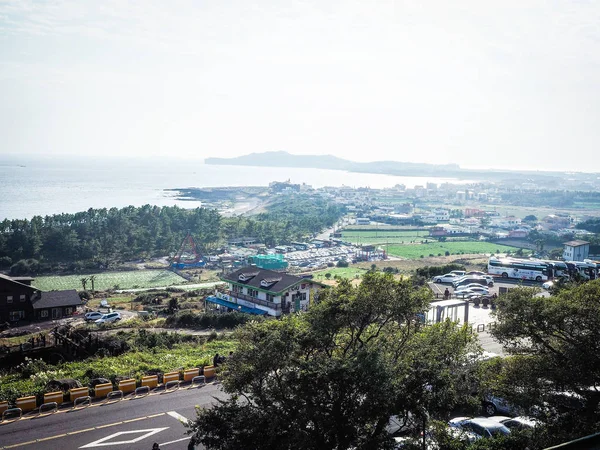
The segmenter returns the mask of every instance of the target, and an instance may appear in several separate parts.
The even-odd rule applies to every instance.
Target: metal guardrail
[[[83,396],[75,399],[74,402],[73,409],[81,409],[78,407],[83,407],[83,405],[87,405],[84,407],[88,407],[91,406],[92,401],[91,396]]]
[[[51,414],[57,412],[58,410],[58,403],[56,402],[48,402],[48,403],[41,404],[38,410],[39,415]]]
[[[107,394],[105,404],[115,403],[121,401],[123,398],[123,392],[120,390],[114,390],[116,391],[112,391]]]
[[[22,415],[23,412],[21,408],[10,408],[3,412],[2,416],[1,421],[10,420],[17,420],[21,419]],[[15,414],[18,414],[18,417],[10,417]]]
[[[142,386],[137,388],[136,388],[134,392],[134,398],[138,398],[147,396],[150,394],[150,390],[149,386]]]
[[[192,378],[190,386],[187,388],[190,389],[195,388],[206,385],[206,379],[204,375],[199,375]]]
[[[178,380],[173,380],[175,381],[170,381],[165,384],[164,393],[172,392],[179,389],[180,387],[180,381]]]

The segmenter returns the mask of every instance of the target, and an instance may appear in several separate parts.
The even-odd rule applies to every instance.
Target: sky
[[[0,154],[41,154],[61,158],[66,155],[147,158],[184,158],[231,157],[256,152],[283,150],[296,154],[330,154],[357,161],[389,160],[434,163],[458,163],[461,167],[585,171],[600,171],[600,2],[580,0],[417,0],[413,1],[317,0],[219,0],[209,1],[175,0],[0,0]]]

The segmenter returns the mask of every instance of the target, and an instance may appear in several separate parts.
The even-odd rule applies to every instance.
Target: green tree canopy
[[[534,289],[514,288],[506,295],[499,298],[497,304],[497,326],[492,332],[494,336],[514,356],[505,360],[489,371],[492,379],[492,384],[503,397],[542,419],[549,427],[549,441],[553,444],[595,432],[599,429],[600,423],[600,361],[600,281],[596,280],[567,289],[561,289],[557,294],[550,297],[539,297]]]
[[[222,377],[224,390],[232,396],[210,409],[200,410],[192,429],[195,439],[210,449],[393,449],[394,443],[386,427],[391,416],[420,418],[427,412],[434,417],[444,418],[459,399],[459,391],[453,369],[461,365],[465,354],[475,346],[466,328],[460,328],[450,322],[429,326],[423,325],[419,317],[428,307],[431,293],[425,289],[415,289],[409,281],[396,281],[390,274],[372,272],[365,275],[361,284],[356,288],[347,280],[342,280],[337,287],[322,291],[319,300],[308,312],[275,320],[251,323],[238,330],[239,348],[228,363]]]

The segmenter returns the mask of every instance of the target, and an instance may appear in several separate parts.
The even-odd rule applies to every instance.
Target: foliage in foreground
[[[99,356],[75,362],[66,362],[55,366],[47,364],[40,360],[29,360],[11,373],[0,375],[0,400],[12,401],[18,397],[28,395],[38,395],[45,392],[46,383],[52,379],[71,378],[79,380],[83,385],[87,385],[92,378],[102,377],[113,381],[119,377],[133,377],[138,379],[144,375],[152,373],[163,373],[178,369],[210,365],[215,353],[225,354],[235,349],[236,342],[232,340],[213,340],[204,343],[196,342],[179,343],[190,338],[177,339],[173,333],[164,333],[154,334],[141,330],[132,336],[131,343],[138,349],[118,356]]]
[[[198,411],[198,417],[191,427],[194,439],[209,449],[393,449],[394,442],[386,428],[391,415],[421,417],[425,412],[443,419],[458,401],[460,392],[452,372],[462,364],[465,353],[474,347],[468,331],[448,322],[432,326],[423,326],[417,317],[429,306],[430,291],[414,289],[409,281],[395,281],[391,275],[373,272],[366,274],[360,286],[354,287],[345,279],[336,287],[323,292],[319,303],[306,313],[274,321],[252,322],[237,331],[239,345],[234,356],[228,360],[228,370],[223,376],[223,386],[232,397],[212,408]]]
[[[498,394],[510,402],[542,420],[547,426],[547,446],[595,433],[600,427],[600,363],[600,280],[595,280],[560,292],[548,298],[536,296],[536,290],[524,288],[513,289],[505,296],[499,297],[497,312],[498,326],[491,333],[515,356],[495,362],[495,367],[488,371],[488,384]]]

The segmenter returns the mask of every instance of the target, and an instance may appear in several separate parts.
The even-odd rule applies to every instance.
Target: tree
[[[83,290],[86,291],[86,287],[89,280],[87,277],[84,277],[80,279],[80,280],[82,284]]]
[[[95,291],[95,275],[91,275],[89,278],[90,283],[91,281],[91,285],[92,295]],[[84,288],[85,290],[85,285]]]
[[[496,373],[494,382],[500,394],[513,403],[536,415],[549,425],[549,445],[595,432],[600,425],[600,391],[594,386],[600,386],[600,310],[600,280],[596,280],[564,290],[548,298],[538,297],[535,290],[524,288],[513,289],[497,301],[497,326],[491,333],[514,356],[489,373]]]
[[[390,274],[371,272],[365,275],[361,284],[356,288],[347,280],[341,280],[338,286],[321,292],[318,302],[306,313],[288,316],[276,321],[251,322],[237,331],[238,347],[222,375],[224,390],[232,396],[212,408],[198,410],[198,417],[191,427],[194,440],[209,449],[379,449],[394,448],[394,443],[386,428],[391,415],[416,418],[420,424],[426,410],[433,417],[444,417],[459,399],[452,368],[460,366],[464,354],[472,347],[472,338],[466,329],[449,322],[424,327],[418,316],[428,308],[431,293],[426,289],[414,289],[408,280],[395,281]]]
[[[179,298],[173,297],[169,299],[168,306],[168,313],[170,314],[174,314],[179,308],[179,304],[178,299]]]
[[[528,215],[523,218],[523,221],[528,222],[536,222],[538,220],[536,216],[534,215]]]
[[[328,281],[331,277],[331,273],[327,272],[326,274],[325,272],[325,277]]]

